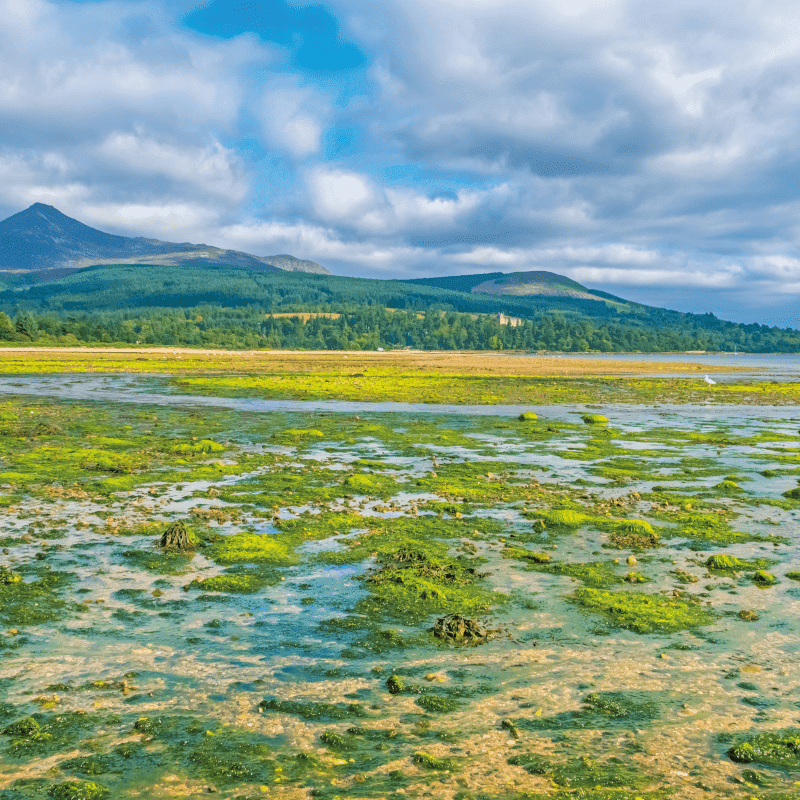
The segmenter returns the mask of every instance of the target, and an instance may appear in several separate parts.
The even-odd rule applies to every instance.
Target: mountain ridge
[[[330,274],[324,267],[311,261],[299,259],[286,254],[262,257],[239,251],[188,242],[177,243],[142,237],[124,237],[100,231],[68,216],[52,206],[41,203],[34,204],[0,222],[0,272],[7,278],[13,275],[32,275],[37,282],[46,282],[64,277],[66,270],[76,270],[96,264],[126,263],[159,264],[170,266],[193,262],[213,266],[236,266],[262,271],[308,272],[315,274]]]
[[[524,271],[507,273],[497,272],[479,274],[447,276],[433,278],[413,279],[406,282],[463,292],[522,297],[533,296],[568,297],[590,300],[600,300],[627,306],[636,304],[608,293],[590,289],[567,277],[549,271]]]

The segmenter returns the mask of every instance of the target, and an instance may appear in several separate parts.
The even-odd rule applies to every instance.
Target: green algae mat
[[[150,403],[51,401],[23,395],[0,399],[0,800],[75,798],[434,798],[466,800],[790,798],[800,789],[799,694],[800,416],[791,409],[601,408],[507,415],[367,413],[238,410]]]

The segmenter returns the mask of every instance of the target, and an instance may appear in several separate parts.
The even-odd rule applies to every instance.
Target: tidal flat
[[[800,788],[800,434],[800,413],[794,407],[691,406],[564,408],[558,414],[531,407],[529,415],[328,411],[314,406],[266,412],[169,402],[173,385],[153,379],[146,389],[162,393],[164,403],[58,399],[27,393],[0,398],[0,649],[0,800],[63,798],[372,798],[653,800],[657,798],[789,800]],[[184,544],[161,547],[169,530]]]

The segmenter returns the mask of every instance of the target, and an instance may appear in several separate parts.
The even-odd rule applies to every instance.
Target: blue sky
[[[39,200],[111,233],[220,245],[262,255],[288,253],[317,261],[338,274],[396,278],[492,271],[549,270],[638,301],[746,321],[800,327],[800,149],[800,8],[797,3],[693,0],[660,5],[642,0],[386,0],[178,2],[98,0],[0,0],[0,214],[5,217]]]

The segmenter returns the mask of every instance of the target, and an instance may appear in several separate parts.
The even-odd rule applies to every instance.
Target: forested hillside
[[[800,352],[800,331],[726,322],[711,315],[692,315],[634,304],[624,305],[567,297],[509,297],[452,290],[424,284],[293,273],[267,274],[227,268],[120,265],[91,267],[54,283],[0,292],[0,341],[18,342],[159,344],[234,348],[357,349],[393,348],[507,350],[511,349],[615,352],[630,351],[717,350],[751,352]],[[333,317],[311,317],[271,316],[296,312],[333,312]],[[499,324],[499,312],[521,320],[517,326]]]

